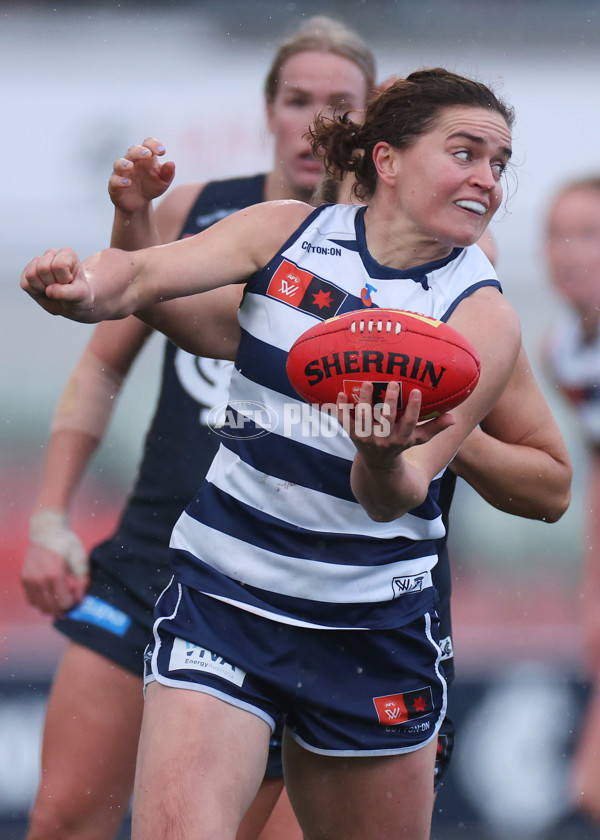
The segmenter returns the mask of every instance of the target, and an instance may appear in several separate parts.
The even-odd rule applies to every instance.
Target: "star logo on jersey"
[[[311,273],[301,269],[289,260],[283,260],[273,275],[267,289],[267,295],[315,316],[321,320],[335,316],[347,297],[346,292],[329,282]]]
[[[401,724],[413,719],[423,717],[432,712],[433,708],[432,692],[428,685],[420,689],[403,693],[373,698],[373,700],[380,724],[388,726]]]
[[[332,307],[333,300],[330,292],[319,291],[319,292],[313,295],[313,302],[319,309],[328,308]]]

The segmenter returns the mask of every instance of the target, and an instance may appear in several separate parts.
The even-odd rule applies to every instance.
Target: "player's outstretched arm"
[[[560,430],[532,372],[525,352],[522,346],[518,359],[506,389],[490,413],[465,441],[451,466],[454,472],[468,482],[490,504],[508,513],[549,522],[556,522],[569,507],[572,472],[571,461]]]
[[[125,317],[162,301],[195,294],[231,284],[242,283],[269,261],[282,245],[313,210],[303,202],[275,201],[257,205],[235,213],[193,237],[165,245],[132,252],[110,249],[99,252],[82,262],[72,249],[51,250],[31,261],[21,275],[21,287],[49,312],[62,315],[76,321],[91,323]]]
[[[199,294],[158,304],[136,313],[137,317],[150,327],[161,332],[180,348],[196,356],[234,361],[236,357],[241,335],[238,317],[238,311],[243,295],[243,287],[239,285],[231,285]]]
[[[135,292],[133,282],[140,274],[144,262],[137,255],[145,252],[128,253],[109,249],[95,254],[83,263],[71,248],[63,248],[58,250],[49,249],[42,256],[36,257],[26,266],[21,275],[21,287],[43,308],[51,314],[64,316],[72,320],[89,323],[124,317],[135,311]]]

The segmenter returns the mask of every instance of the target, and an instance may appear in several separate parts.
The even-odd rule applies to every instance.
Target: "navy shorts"
[[[133,594],[128,596],[126,589],[121,588],[116,598],[114,580],[99,567],[95,565],[89,589],[83,600],[64,617],[55,621],[54,626],[71,640],[89,649],[142,678],[144,673],[144,654],[152,629],[152,615],[149,610],[147,622],[139,621],[140,604]],[[266,776],[273,777],[283,777],[281,753],[282,724],[271,736]],[[128,597],[131,601],[131,611],[125,611]]]
[[[206,692],[262,718],[274,729],[282,719],[300,745],[319,754],[369,756],[400,754],[421,748],[436,737],[446,711],[446,686],[437,639],[437,616],[427,614],[404,626],[389,630],[347,630],[306,628],[280,623],[199,593],[174,580],[158,600],[155,612],[154,639],[146,651],[146,682],[157,680],[164,685]]]
[[[147,610],[147,621],[140,621],[140,606],[132,594],[128,596],[127,590],[121,587],[117,597],[115,580],[97,566],[93,566],[90,586],[83,600],[64,617],[55,621],[54,626],[71,640],[88,648],[138,676],[143,677],[143,654],[152,630],[152,613]]]

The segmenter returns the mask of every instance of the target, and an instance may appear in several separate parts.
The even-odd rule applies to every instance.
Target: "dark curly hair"
[[[373,196],[377,181],[377,175],[373,159],[373,150],[376,144],[383,141],[398,149],[408,148],[422,135],[428,131],[442,110],[450,106],[471,106],[492,109],[503,117],[510,129],[514,123],[514,110],[502,101],[484,84],[453,73],[442,68],[418,70],[404,79],[399,79],[369,104],[362,124],[354,123],[347,114],[331,118],[318,116],[313,127],[309,132],[313,153],[324,160],[327,173],[340,181],[346,172],[354,172],[356,177],[355,193],[361,201]]]

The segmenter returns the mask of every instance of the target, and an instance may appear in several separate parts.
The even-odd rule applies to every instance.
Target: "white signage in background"
[[[462,792],[491,828],[495,837],[510,840],[532,840],[543,836],[572,810],[568,795],[568,746],[574,727],[580,715],[579,701],[566,680],[564,671],[557,671],[536,662],[520,662],[506,669],[489,686],[480,703],[473,708],[461,723],[456,747],[454,772]]]
[[[29,689],[24,693],[11,692],[0,700],[0,819],[14,819],[25,816],[31,808],[39,780],[41,740],[47,697],[45,693],[40,691],[37,697],[32,696],[33,691]]]

